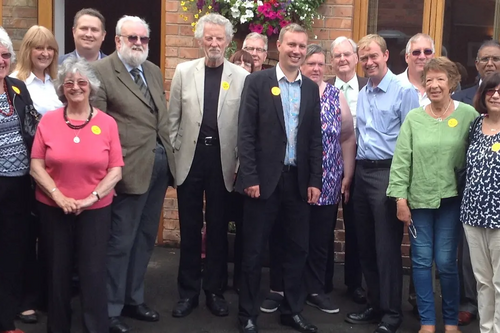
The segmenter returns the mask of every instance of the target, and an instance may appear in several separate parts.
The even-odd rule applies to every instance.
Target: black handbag
[[[467,163],[464,164],[466,165],[462,168],[455,168],[455,174],[457,185],[457,190],[459,197],[462,197],[466,186]],[[472,139],[476,128],[482,116],[478,116],[472,123],[468,135],[467,150],[471,143],[472,143]]]
[[[38,125],[42,117],[42,115],[36,111],[33,105],[27,105],[25,108],[24,120],[22,125],[23,127],[23,131],[26,137],[31,141],[26,144],[31,148]]]

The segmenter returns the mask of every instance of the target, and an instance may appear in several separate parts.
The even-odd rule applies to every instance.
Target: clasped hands
[[[52,194],[52,198],[59,207],[63,210],[65,214],[72,214],[78,215],[82,212],[87,208],[93,205],[93,204],[99,200],[92,194],[87,197],[83,199],[75,200],[77,199],[67,197],[58,190]]]

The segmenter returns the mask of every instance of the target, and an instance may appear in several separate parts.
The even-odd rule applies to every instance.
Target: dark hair
[[[496,72],[488,76],[483,80],[476,93],[473,104],[477,112],[483,114],[487,114],[488,112],[485,101],[486,99],[486,93],[489,89],[493,89],[500,85],[500,73]]]
[[[243,62],[247,62],[251,64],[251,73],[255,72],[254,71],[254,62],[251,54],[248,52],[244,50],[238,50],[230,57],[229,61],[232,63],[241,59],[243,59]]]
[[[76,28],[78,19],[84,15],[94,16],[94,17],[98,18],[101,22],[102,30],[106,32],[105,25],[105,19],[103,15],[97,10],[93,8],[84,8],[77,12],[74,17],[73,27]]]

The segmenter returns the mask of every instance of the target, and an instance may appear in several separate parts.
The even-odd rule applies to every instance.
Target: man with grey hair
[[[245,38],[243,45],[243,49],[251,54],[254,61],[254,72],[262,70],[263,64],[267,57],[268,41],[267,36],[254,32],[250,32]]]
[[[427,96],[425,90],[421,77],[425,64],[435,56],[435,47],[433,39],[429,35],[422,33],[418,33],[411,37],[406,45],[405,58],[406,62],[408,65],[407,69],[396,77],[405,85],[412,85],[418,94],[419,98],[419,106],[425,106],[431,103]]]
[[[144,303],[144,277],[154,246],[161,210],[169,179],[169,166],[167,162],[167,156],[173,153],[166,124],[167,120],[167,107],[161,70],[155,65],[148,61],[149,27],[145,21],[135,16],[123,16],[117,23],[115,40],[116,50],[113,54],[94,63],[94,67],[101,82],[101,86],[93,105],[112,116],[118,124],[124,159],[123,177],[116,187],[117,196],[113,200],[111,234],[108,246],[108,279],[107,283],[108,309],[110,320],[110,333],[124,333],[129,331],[129,327],[119,319],[121,315],[145,321],[159,321],[159,314]]]
[[[177,188],[181,243],[180,259],[177,284],[180,298],[172,312],[172,316],[178,318],[188,316],[197,305],[201,287],[205,291],[207,308],[216,316],[228,316],[228,306],[223,295],[227,271],[227,234],[226,203],[232,190],[237,166],[236,146],[238,113],[242,89],[248,72],[242,68],[231,63],[224,58],[225,51],[232,38],[233,28],[229,20],[218,14],[212,13],[201,17],[196,26],[195,37],[205,57],[177,65],[172,81],[167,126],[174,147],[175,177]],[[203,271],[201,265],[201,230],[204,221],[203,217],[204,197],[206,202],[205,208],[206,236],[206,255]]]

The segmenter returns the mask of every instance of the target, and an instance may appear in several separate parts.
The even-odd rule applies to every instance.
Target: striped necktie
[[[152,110],[156,112],[156,108],[155,104],[153,100],[149,89],[142,78],[140,74],[140,70],[137,68],[133,68],[130,72],[134,78],[135,83],[138,85],[140,90],[143,94],[148,104],[152,109]]]

